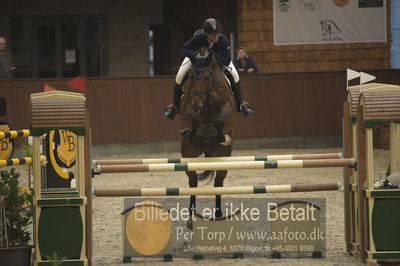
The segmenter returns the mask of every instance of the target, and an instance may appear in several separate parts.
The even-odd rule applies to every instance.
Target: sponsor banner
[[[215,197],[198,197],[196,204],[196,215],[191,217],[189,209],[189,198],[158,198],[139,199],[126,198],[124,202],[123,221],[123,251],[124,257],[144,257],[148,256],[165,257],[190,257],[203,256],[220,258],[237,256],[275,258],[280,257],[325,257],[326,247],[326,204],[324,198],[292,198],[288,199],[276,198],[223,198],[221,207],[223,218],[215,220],[210,218],[215,214]]]
[[[14,138],[2,138],[4,139],[0,139],[0,159],[3,160],[7,160],[11,158],[13,154],[14,150]],[[10,126],[6,122],[0,121],[0,131],[10,131],[12,130]]]
[[[273,11],[274,23],[274,45],[314,44],[331,43],[372,42],[387,42],[386,9],[386,0],[291,0],[274,0]]]

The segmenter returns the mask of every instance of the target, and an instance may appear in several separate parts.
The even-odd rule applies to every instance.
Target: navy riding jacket
[[[193,35],[193,37],[182,46],[181,52],[193,62],[197,51],[203,47],[210,47],[210,44],[206,35],[206,34],[200,31]],[[230,47],[229,42],[226,36],[221,33],[217,42],[213,43],[211,50],[213,51],[218,63],[227,66],[231,63]]]

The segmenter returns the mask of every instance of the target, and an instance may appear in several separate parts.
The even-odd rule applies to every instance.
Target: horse
[[[233,130],[237,118],[238,112],[232,91],[223,70],[219,66],[215,57],[208,49],[205,54],[209,53],[208,57],[209,65],[202,68],[196,67],[196,62],[192,62],[192,67],[188,74],[188,77],[183,87],[184,93],[183,97],[179,106],[179,119],[181,128],[180,133],[181,138],[180,147],[182,157],[198,157],[203,154],[207,157],[231,156],[233,140]],[[214,187],[223,187],[223,183],[227,174],[227,170],[219,170],[215,171],[206,171],[199,174],[194,171],[186,171],[189,181],[189,187],[197,187],[199,180],[203,180],[214,181]],[[216,195],[215,200],[215,204],[214,219],[222,217],[221,200],[221,195]],[[191,215],[195,214],[196,204],[196,196],[191,196],[190,201],[189,210]]]

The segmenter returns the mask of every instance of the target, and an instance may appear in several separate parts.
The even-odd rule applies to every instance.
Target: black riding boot
[[[250,105],[246,102],[243,101],[243,99],[241,89],[240,81],[236,83],[235,83],[233,87],[232,88],[237,105],[238,109],[238,111],[241,111],[244,117],[248,117],[250,115],[254,112],[250,107]]]
[[[167,106],[165,110],[164,114],[167,118],[172,120],[174,119],[176,114],[178,111],[178,109],[180,102],[181,97],[183,93],[182,89],[182,85],[175,83],[175,85],[173,91],[173,104]]]

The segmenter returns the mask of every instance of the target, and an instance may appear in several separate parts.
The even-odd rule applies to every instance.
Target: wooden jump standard
[[[31,164],[32,162],[32,157],[26,157],[22,158],[13,158],[6,160],[0,160],[0,167],[11,166],[16,165]],[[42,162],[46,161],[46,157],[43,155],[41,155],[40,158],[40,162]]]
[[[0,131],[0,139],[10,138],[25,137],[30,136],[30,130],[26,129],[25,130],[7,131]]]
[[[92,160],[92,165],[111,165],[134,164],[148,164],[171,163],[178,163],[201,162],[219,162],[242,161],[252,161],[291,160],[298,160],[321,159],[338,159],[343,158],[342,153],[326,153],[322,154],[308,154],[286,155],[278,155],[244,156],[220,157],[213,157],[179,158],[161,158],[139,159],[116,159]]]
[[[163,171],[167,172],[178,171],[193,171],[216,170],[228,170],[251,169],[263,169],[286,168],[300,168],[323,167],[355,167],[355,159],[350,158],[348,159],[331,159],[309,160],[289,160],[267,161],[255,161],[223,162],[191,163],[181,163],[159,164],[149,164],[103,165],[98,165],[95,174],[106,173],[116,173],[139,172],[159,172]]]
[[[238,194],[255,194],[278,193],[303,192],[337,190],[341,188],[338,183],[326,183],[322,184],[303,184],[281,185],[272,185],[250,186],[222,187],[180,188],[148,188],[126,189],[95,189],[93,194],[98,197],[112,197],[147,196],[183,196],[206,195],[215,195]]]

